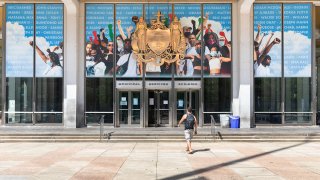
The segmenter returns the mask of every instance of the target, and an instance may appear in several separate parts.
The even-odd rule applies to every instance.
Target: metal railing
[[[216,139],[216,135],[215,130],[216,132],[215,128],[215,125],[216,123],[214,118],[213,115],[210,115],[211,119],[211,134],[213,137],[215,143]]]
[[[101,115],[100,118],[100,142],[101,142],[104,136],[104,119],[105,115]]]

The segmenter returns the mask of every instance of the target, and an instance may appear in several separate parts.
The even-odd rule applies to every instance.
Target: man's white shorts
[[[188,130],[184,130],[185,138],[188,142],[189,141],[192,139],[193,135],[193,129],[186,129]]]

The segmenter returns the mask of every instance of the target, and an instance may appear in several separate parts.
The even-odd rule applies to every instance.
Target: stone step
[[[0,143],[19,143],[23,142],[24,143],[35,143],[39,142],[46,143],[65,143],[63,142],[70,143],[92,142],[94,143],[97,142],[110,143],[141,142],[145,143],[166,142],[185,142],[185,140],[183,139],[112,139],[108,140],[104,139],[100,141],[99,139],[0,139]],[[299,139],[232,139],[222,140],[216,139],[218,140],[208,139],[196,139],[198,140],[193,140],[193,142],[205,142],[210,143],[210,142],[214,143],[215,142],[217,143],[222,142],[220,143],[227,142],[320,142],[320,139],[307,140]]]

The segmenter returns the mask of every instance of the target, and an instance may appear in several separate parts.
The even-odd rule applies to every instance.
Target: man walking
[[[185,137],[185,138],[187,142],[187,147],[186,149],[189,154],[192,154],[193,152],[191,146],[191,140],[193,136],[193,134],[197,134],[197,128],[198,126],[196,117],[192,114],[192,107],[190,107],[187,109],[187,113],[183,115],[181,119],[178,124],[178,127],[180,127],[180,125],[183,121],[185,125],[185,131],[184,129]]]

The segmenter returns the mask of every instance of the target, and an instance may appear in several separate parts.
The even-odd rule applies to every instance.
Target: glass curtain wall
[[[3,70],[2,72],[3,56],[3,36],[2,38],[3,31],[2,26],[3,28],[3,9],[4,9],[1,5],[0,8],[0,77],[1,75],[0,80],[0,103],[1,101],[0,105],[0,109],[1,113],[0,114],[2,114],[3,107],[2,98],[2,76],[3,78],[2,74]]]
[[[232,76],[232,24],[232,9],[231,4],[203,4],[203,17],[204,15],[203,24],[203,44],[202,52],[204,56],[202,60],[203,80],[204,121],[204,125],[211,123],[211,119],[210,115],[212,115],[217,123],[220,123],[220,117],[226,114],[231,114]]]
[[[6,4],[6,59],[5,66],[6,86],[6,104],[5,109],[6,123],[62,123],[63,76],[63,4]]]
[[[111,102],[115,102],[114,98],[114,81],[125,80],[163,80],[167,79],[182,80],[203,80],[205,88],[204,96],[217,98],[205,99],[205,122],[209,124],[210,120],[209,115],[225,113],[230,114],[231,94],[231,66],[232,62],[231,53],[231,4],[119,4],[91,4],[86,4],[86,93],[86,106],[87,122],[98,122],[102,114],[113,113],[113,106]],[[175,15],[181,23],[181,31],[187,40],[186,47],[185,58],[178,64],[174,63],[172,64],[164,63],[158,66],[153,63],[142,64],[137,61],[136,56],[132,52],[131,42],[133,33],[141,33],[154,22],[158,11],[161,11],[161,19],[167,27],[173,26]]]
[[[302,4],[278,4],[254,4],[254,53],[253,58],[254,64],[255,106],[255,124],[308,124],[312,123],[311,100],[311,74],[312,70],[311,66],[312,62],[311,42],[312,34],[312,5],[308,3]]]
[[[86,92],[86,124],[98,124],[102,121],[107,124],[113,124],[113,101],[114,73],[115,75],[114,66],[114,62],[119,58],[115,51],[115,43],[116,37],[114,37],[114,4],[86,4],[86,38],[85,36],[86,44],[86,59],[85,63],[86,71],[86,78],[85,82],[86,86],[85,90]]]
[[[315,44],[316,50],[315,48],[317,71],[317,109],[316,124],[319,125],[320,125],[320,95],[319,97],[320,89],[320,6],[316,6],[315,9]]]

